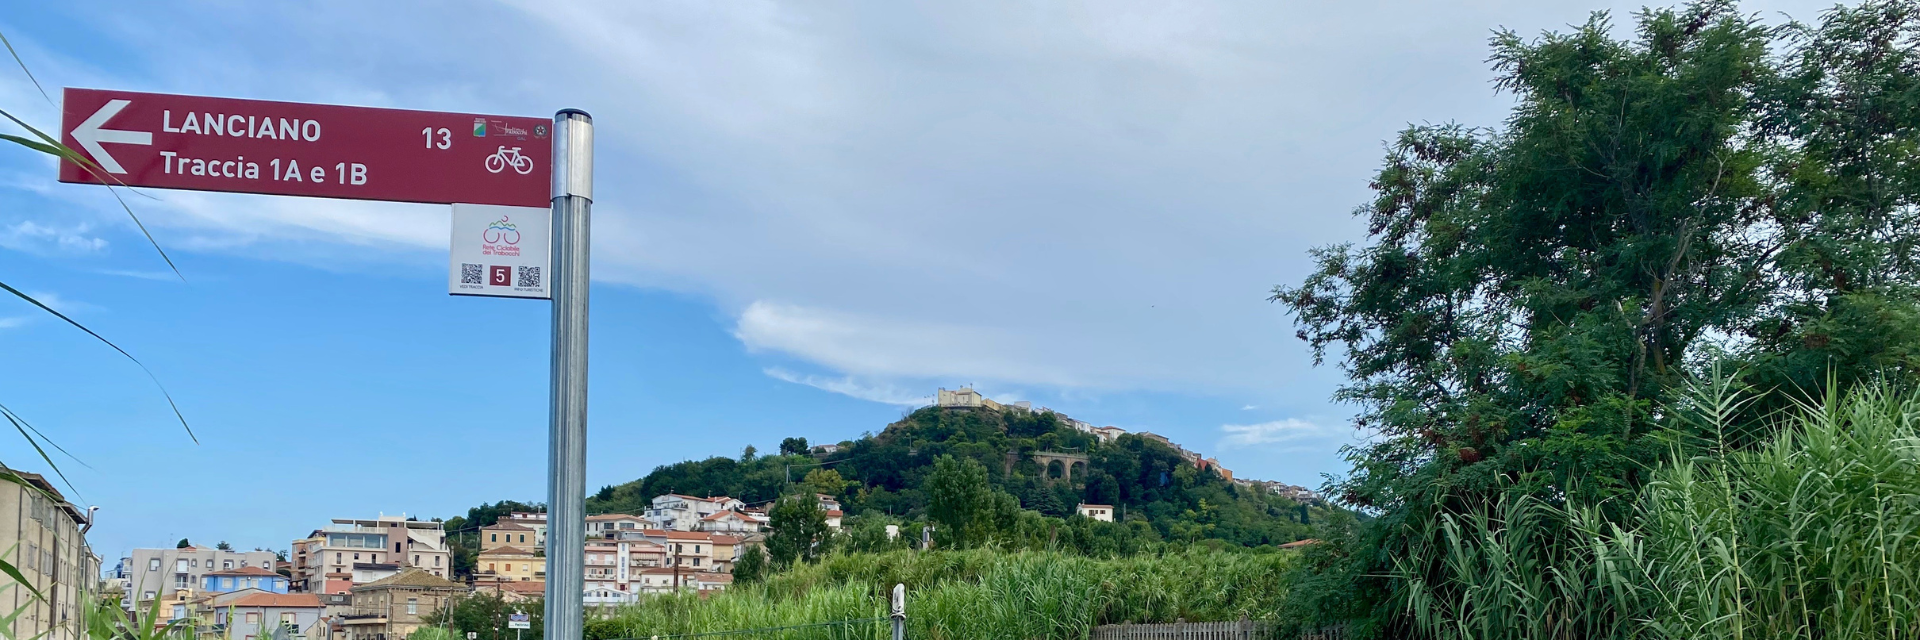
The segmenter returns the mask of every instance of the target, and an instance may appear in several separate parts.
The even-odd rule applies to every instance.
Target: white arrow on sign
[[[113,157],[104,150],[100,143],[110,143],[152,145],[152,132],[104,129],[100,128],[131,103],[128,99],[109,100],[104,106],[73,130],[71,134],[79,145],[86,149],[101,166],[110,173],[125,174],[125,170]]]

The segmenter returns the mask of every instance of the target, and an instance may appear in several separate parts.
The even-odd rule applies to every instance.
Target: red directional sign
[[[96,183],[116,181],[130,186],[429,203],[460,203],[545,207],[550,203],[551,141],[549,119],[308,104],[69,88],[64,91],[62,141],[99,166],[91,169],[63,160],[58,177],[63,182]]]

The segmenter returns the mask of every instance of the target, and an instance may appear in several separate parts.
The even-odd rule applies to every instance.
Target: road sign
[[[510,614],[508,628],[513,629],[530,629],[530,622],[528,614],[520,613]]]
[[[512,207],[493,205],[453,204],[452,209],[452,227],[450,251],[449,294],[465,295],[549,299],[548,279],[551,275],[549,223],[552,209],[544,207]]]
[[[129,186],[428,203],[466,203],[539,207],[550,206],[552,142],[549,119],[310,104],[69,88],[64,91],[62,141],[99,166],[93,170],[63,159],[59,173],[60,182],[125,184]]]

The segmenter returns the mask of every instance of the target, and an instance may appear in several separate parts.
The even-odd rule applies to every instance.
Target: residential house
[[[729,572],[736,555],[735,550],[741,543],[741,538],[706,532],[697,532],[666,530],[644,532],[645,540],[661,545],[665,549],[664,566],[668,568],[680,568],[684,570]]]
[[[157,548],[135,549],[122,561],[130,568],[128,582],[129,607],[144,612],[155,598],[163,600],[162,615],[166,616],[175,606],[191,602],[200,596],[208,574],[238,569],[271,567],[276,558],[271,551],[235,551],[195,546],[178,548]]]
[[[654,498],[644,517],[664,529],[683,531],[695,531],[703,518],[722,511],[744,509],[744,502],[726,496],[702,498],[678,494],[666,494]]]
[[[326,640],[330,635],[327,623],[323,621],[324,607],[317,594],[291,594],[257,591],[221,604],[211,611],[215,632],[211,636],[228,640],[266,640],[274,637],[275,629],[285,629],[284,637]]]
[[[1114,508],[1110,505],[1091,504],[1081,503],[1076,506],[1076,511],[1079,515],[1103,522],[1114,522]]]
[[[417,521],[398,516],[381,516],[373,519],[333,519],[331,525],[315,531],[303,540],[295,541],[302,551],[295,554],[295,573],[307,580],[302,591],[321,592],[326,574],[350,572],[357,563],[390,564],[419,568],[431,575],[444,577],[451,572],[451,558],[442,523]]]
[[[696,526],[696,530],[704,532],[756,533],[765,529],[769,522],[765,514],[746,511],[722,511],[704,517]]]
[[[480,539],[482,551],[506,547],[513,547],[530,550],[541,548],[539,531],[531,527],[507,520],[503,520],[480,529]]]
[[[258,589],[268,593],[284,594],[289,592],[289,579],[275,572],[259,566],[245,566],[206,574],[202,580],[200,588],[203,593],[222,593],[245,589]]]
[[[1093,429],[1091,433],[1095,436],[1098,441],[1103,444],[1109,444],[1117,441],[1118,437],[1127,433],[1124,429],[1112,426],[1105,426]]]
[[[420,627],[431,623],[425,618],[449,600],[467,592],[467,588],[418,567],[408,567],[398,574],[366,584],[356,584],[353,588],[353,610],[344,618],[347,640],[403,640]]]
[[[346,640],[345,620],[352,612],[351,582],[347,580],[335,581],[329,579],[326,583],[330,586],[337,585],[344,585],[341,592],[313,593],[322,606],[321,623],[325,630],[325,640]]]
[[[810,447],[810,453],[816,455],[827,455],[835,453],[841,450],[841,445],[837,444],[821,444]]]
[[[486,583],[475,582],[475,592],[489,591],[498,594],[505,602],[521,602],[543,598],[545,594],[545,581],[529,581],[525,582],[509,581],[497,581]]]
[[[476,582],[515,582],[544,581],[546,576],[546,558],[529,549],[503,546],[481,551],[477,557],[474,578]]]
[[[84,535],[90,529],[92,512],[68,502],[46,479],[37,474],[15,471],[21,482],[0,483],[0,511],[13,526],[0,526],[0,548],[29,585],[46,597],[40,600],[17,585],[0,592],[0,602],[10,618],[10,637],[46,640],[77,640],[79,622],[98,585],[101,563],[89,546]],[[0,585],[12,585],[13,577],[0,577]]]
[[[586,517],[586,529],[588,537],[613,538],[618,531],[634,531],[659,527],[651,521],[639,516],[623,514],[600,514]]]

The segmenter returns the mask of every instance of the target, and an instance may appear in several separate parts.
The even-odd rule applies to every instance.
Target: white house
[[[1076,511],[1079,515],[1103,522],[1112,522],[1114,519],[1114,508],[1109,505],[1090,504],[1082,503],[1077,505]]]
[[[679,494],[666,494],[653,498],[650,508],[646,511],[645,518],[663,529],[682,531],[695,531],[702,519],[719,512],[742,509],[745,505],[739,500],[725,496],[701,498]]]

